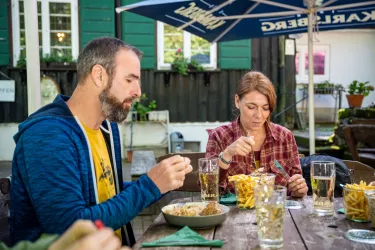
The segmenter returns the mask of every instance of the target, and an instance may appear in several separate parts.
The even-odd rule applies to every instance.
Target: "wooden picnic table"
[[[330,217],[321,217],[314,215],[312,207],[312,197],[305,197],[302,201],[306,207],[302,209],[286,209],[284,221],[284,245],[283,249],[341,249],[375,249],[375,245],[366,244],[354,242],[349,240],[344,237],[344,233],[350,229],[371,229],[371,223],[360,223],[351,221],[346,219],[344,214],[338,214],[337,210],[343,207],[343,198],[335,198],[335,215]],[[156,247],[150,249],[171,249],[175,250],[179,249],[194,250],[225,249],[260,249],[258,242],[256,219],[255,209],[247,210],[241,210],[232,205],[231,209],[225,222],[213,228],[200,230],[194,230],[209,240],[218,239],[222,240],[226,243],[220,248],[202,247]],[[141,242],[151,242],[171,234],[177,232],[180,228],[167,224],[162,214],[160,214],[132,248],[135,249],[147,249],[141,247]],[[201,201],[199,197],[172,200],[172,203],[196,201]]]

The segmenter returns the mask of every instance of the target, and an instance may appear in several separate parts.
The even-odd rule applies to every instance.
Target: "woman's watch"
[[[221,152],[218,157],[222,162],[226,164],[230,164],[232,161],[232,159],[228,161],[223,158],[223,152]]]

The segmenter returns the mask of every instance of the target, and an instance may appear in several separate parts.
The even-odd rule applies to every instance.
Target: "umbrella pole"
[[[313,77],[314,73],[313,60],[313,15],[314,15],[313,11],[310,11],[308,15],[308,70],[309,76],[308,91],[309,123],[309,149],[310,155],[315,154],[315,129],[314,108],[314,82]],[[313,8],[309,8],[310,10]]]
[[[25,13],[26,51],[26,55],[27,63],[26,67],[27,71],[27,84],[28,106],[28,116],[34,112],[41,107],[40,81],[40,69],[39,46],[38,21],[37,12],[37,0],[29,0],[27,1],[23,1]]]

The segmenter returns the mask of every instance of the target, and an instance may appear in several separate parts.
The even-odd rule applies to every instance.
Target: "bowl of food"
[[[172,225],[181,227],[188,226],[191,228],[196,228],[200,229],[205,228],[209,228],[213,227],[222,223],[226,220],[229,211],[229,207],[219,204],[216,202],[188,202],[186,203],[170,204],[162,208],[162,213],[165,219],[168,223]]]

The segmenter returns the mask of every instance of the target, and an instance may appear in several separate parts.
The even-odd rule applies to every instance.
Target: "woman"
[[[229,190],[234,194],[234,187],[232,183],[228,182],[228,176],[240,174],[250,174],[257,169],[263,169],[264,172],[274,173],[276,176],[275,184],[288,187],[288,195],[298,197],[302,197],[307,194],[308,189],[305,181],[303,177],[298,155],[298,149],[293,134],[287,129],[279,125],[270,122],[270,116],[274,109],[276,104],[276,96],[274,88],[271,82],[266,76],[259,72],[252,71],[244,75],[239,84],[235,98],[235,104],[240,114],[237,119],[229,124],[217,128],[211,131],[206,150],[206,158],[219,157],[220,175],[220,185],[221,193],[225,193]],[[278,161],[291,178],[285,175],[275,167]]]

